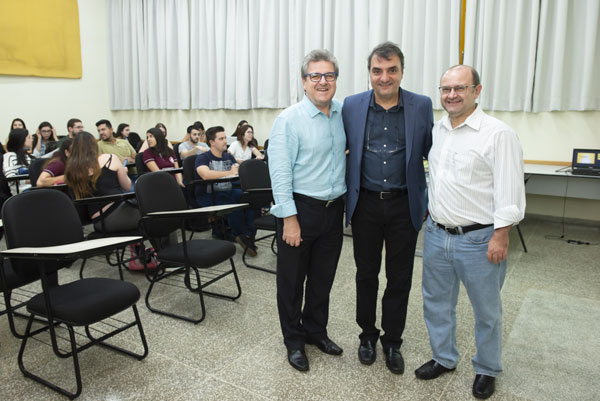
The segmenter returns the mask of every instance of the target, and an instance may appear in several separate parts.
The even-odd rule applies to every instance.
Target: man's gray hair
[[[324,61],[330,62],[334,65],[334,73],[339,74],[339,67],[336,59],[331,52],[325,49],[316,49],[313,50],[305,56],[301,69],[301,78],[304,79],[307,73],[309,63],[313,62]]]

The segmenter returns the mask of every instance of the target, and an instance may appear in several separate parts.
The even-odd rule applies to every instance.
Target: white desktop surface
[[[596,200],[600,200],[600,177],[595,176],[573,175],[570,168],[565,166],[536,164],[529,164],[525,163],[524,168],[525,177],[529,179],[526,185],[526,192],[529,194],[564,197]]]
[[[26,247],[14,248],[0,251],[0,254],[9,257],[13,255],[30,254],[34,256],[55,256],[76,254],[101,248],[130,242],[136,240],[141,240],[142,236],[124,236],[122,237],[113,237],[82,241],[80,242],[62,245],[43,247]]]

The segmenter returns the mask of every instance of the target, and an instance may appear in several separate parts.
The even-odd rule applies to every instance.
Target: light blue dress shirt
[[[270,133],[268,151],[269,168],[275,205],[271,209],[271,213],[277,217],[283,218],[297,214],[293,193],[297,193],[321,200],[333,200],[346,193],[345,173],[346,169],[346,138],[341,114],[342,104],[335,100],[331,101],[329,117],[320,111],[305,95],[301,102],[286,109],[277,117]]]

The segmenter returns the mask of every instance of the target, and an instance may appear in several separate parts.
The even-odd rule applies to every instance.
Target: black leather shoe
[[[432,359],[431,360],[415,370],[415,374],[418,379],[425,380],[429,380],[434,379],[438,377],[444,373],[449,372],[455,370],[455,368],[450,369],[445,367]]]
[[[340,355],[343,353],[343,349],[342,349],[329,338],[325,338],[321,340],[315,340],[307,339],[306,343],[308,344],[315,345],[323,352],[330,355]]]
[[[486,399],[490,397],[494,393],[495,389],[495,377],[485,375],[477,374],[474,381],[473,386],[473,396],[480,399]]]
[[[403,374],[405,367],[404,361],[402,355],[400,351],[400,347],[388,346],[390,347],[384,347],[384,352],[386,360],[386,366],[392,373],[397,374]]]
[[[373,364],[376,359],[376,350],[375,343],[372,341],[366,340],[368,341],[362,341],[359,346],[358,351],[358,356],[359,360],[362,364],[369,365]]]
[[[299,371],[309,371],[309,364],[304,350],[300,349],[296,349],[294,350],[288,350],[288,361],[290,365],[294,368]]]

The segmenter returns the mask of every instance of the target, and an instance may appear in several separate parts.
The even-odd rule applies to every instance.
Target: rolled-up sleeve
[[[525,196],[524,173],[522,150],[516,134],[512,131],[501,131],[495,138],[495,156],[493,172],[494,192],[494,225],[495,229],[519,223],[524,218],[526,203]]]
[[[298,152],[298,140],[297,133],[290,126],[289,122],[285,117],[279,116],[275,121],[269,137],[268,155],[270,176],[275,204],[271,209],[271,213],[277,217],[282,218],[291,216],[297,214],[295,203],[293,199],[293,167],[295,163]]]

